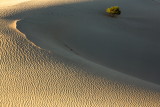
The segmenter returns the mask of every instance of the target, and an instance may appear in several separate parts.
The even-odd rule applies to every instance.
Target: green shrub
[[[120,15],[121,13],[120,8],[118,6],[114,6],[110,8],[105,9],[107,10],[105,11],[111,16]]]

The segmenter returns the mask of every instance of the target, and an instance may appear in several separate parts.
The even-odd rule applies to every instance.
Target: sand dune
[[[160,9],[159,3],[151,0],[138,0],[130,1],[122,0],[120,1],[102,0],[33,0],[28,1],[22,0],[20,1],[16,3],[11,2],[5,6],[1,6],[0,33],[0,76],[1,80],[0,91],[0,106],[5,107],[160,107],[160,88],[158,74],[160,69],[158,68],[160,56],[159,45],[159,37],[158,37],[160,25],[160,15],[153,11]],[[119,5],[122,9],[123,14],[117,18],[109,18],[104,12],[105,8],[112,5]]]
[[[55,51],[56,46],[54,47],[56,39],[62,46],[67,47],[76,53],[79,53],[81,56],[98,63],[121,72],[135,76],[139,78],[159,84],[160,80],[159,76],[160,72],[159,62],[160,58],[159,41],[160,39],[158,35],[160,32],[159,30],[160,26],[159,20],[160,18],[157,14],[152,12],[157,10],[156,4],[151,4],[151,6],[145,5],[148,3],[143,3],[142,8],[137,7],[132,10],[125,7],[125,5],[130,3],[130,1],[126,2],[126,4],[119,2],[124,12],[120,17],[116,18],[111,18],[106,16],[104,12],[105,8],[111,4],[110,2],[98,1],[92,2],[87,2],[65,5],[51,7],[43,9],[39,9],[32,11],[33,13],[30,15],[28,19],[21,20],[18,24],[18,28],[23,32],[28,35],[27,37],[39,46],[46,49]],[[132,2],[132,6],[137,5],[137,2],[133,3]],[[150,8],[151,11],[145,11],[146,8]],[[30,31],[34,30],[34,34]],[[38,12],[42,12],[39,15]],[[38,19],[36,15],[36,14],[38,14]],[[152,6],[155,8],[151,8]],[[132,12],[136,11],[136,13]]]

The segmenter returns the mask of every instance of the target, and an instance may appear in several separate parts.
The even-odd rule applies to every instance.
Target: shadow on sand
[[[159,34],[160,23],[150,27],[149,25],[152,25],[158,21],[151,21],[149,17],[144,20],[142,19],[146,17],[139,17],[138,15],[144,16],[140,13],[135,14],[131,7],[129,8],[126,10],[122,8],[122,15],[117,18],[111,18],[106,15],[105,14],[104,10],[114,4],[118,5],[114,2],[109,1],[107,2],[102,0],[100,1],[85,2],[74,4],[62,5],[44,8],[42,8],[26,11],[16,14],[12,16],[8,16],[7,18],[16,19],[21,19],[23,20],[17,23],[17,28],[27,36],[27,38],[39,46],[46,49],[53,50],[51,46],[55,44],[51,42],[57,41],[63,45],[64,43],[71,47],[75,51],[80,55],[88,59],[112,69],[149,81],[160,85],[160,77],[159,79],[160,71],[160,44],[156,41],[160,41],[160,37],[156,36]],[[137,16],[137,18],[125,18],[127,13],[130,16]],[[119,2],[119,6],[121,7],[123,3]],[[150,15],[153,17],[152,13],[148,13],[148,17]],[[136,6],[136,4],[129,4],[133,6]],[[45,45],[42,45],[42,42],[44,42]],[[39,41],[43,39],[45,41]],[[43,36],[38,36],[41,34]]]

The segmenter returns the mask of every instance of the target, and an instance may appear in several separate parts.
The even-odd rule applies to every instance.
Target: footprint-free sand
[[[160,16],[158,12],[160,9],[159,1],[147,0],[122,0],[118,1],[108,0],[7,0],[0,0],[0,107],[160,107],[160,81],[159,77],[160,71],[159,63],[160,59],[160,36]],[[115,5],[120,6],[122,13],[120,16],[114,17],[109,17],[105,12],[106,8]]]

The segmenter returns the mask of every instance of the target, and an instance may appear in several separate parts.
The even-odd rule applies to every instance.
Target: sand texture
[[[160,5],[158,0],[122,0],[118,1],[108,0],[7,0],[0,0],[0,83],[0,107],[160,107],[160,78],[158,78],[160,73],[160,42],[159,33],[160,35],[160,14],[157,13],[160,9]],[[123,14],[114,18],[109,17],[105,12],[106,8],[114,5],[120,5]]]

